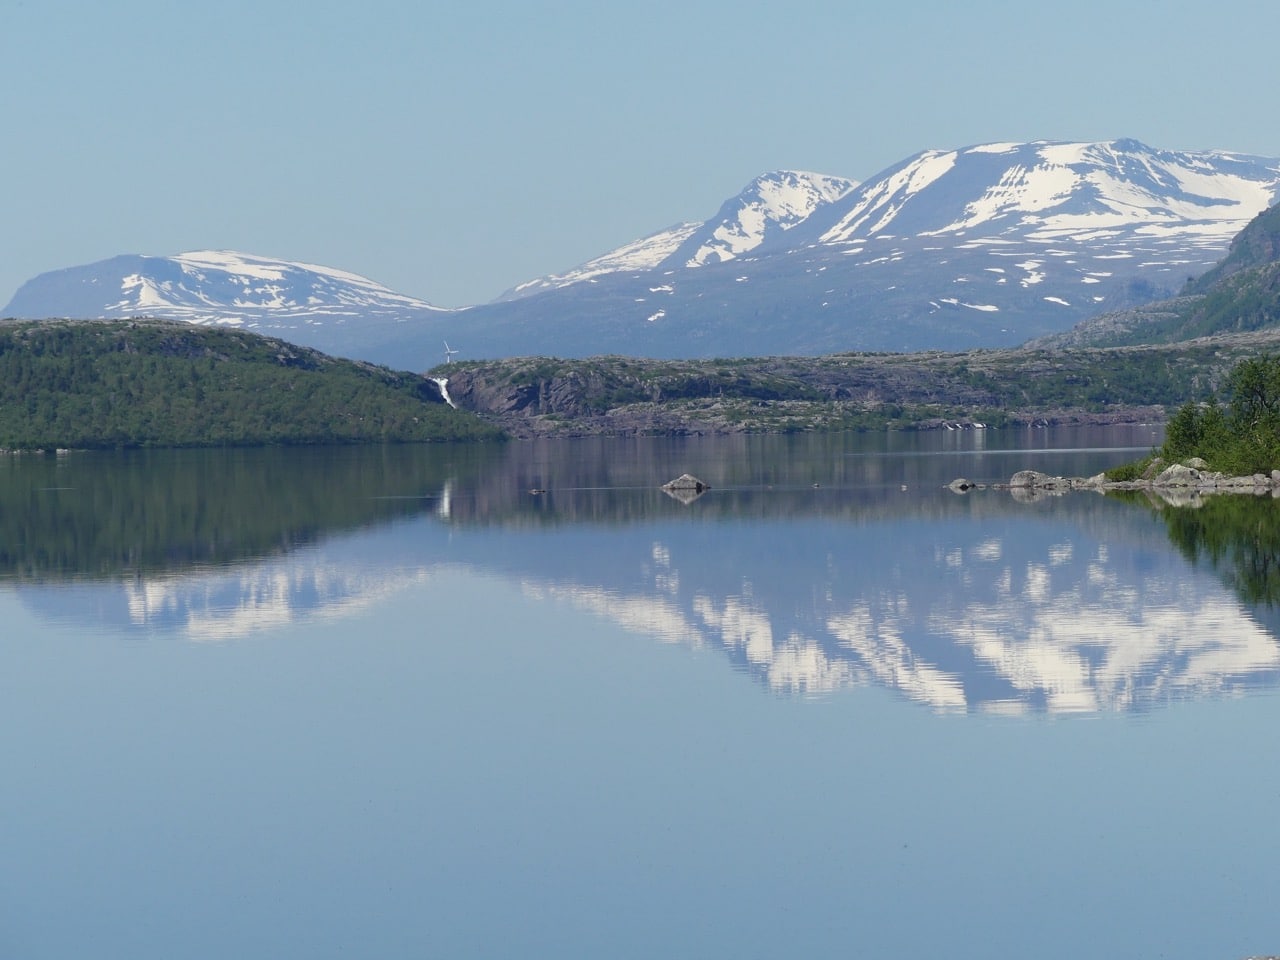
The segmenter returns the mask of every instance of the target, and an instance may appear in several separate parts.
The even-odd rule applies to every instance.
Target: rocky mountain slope
[[[1037,348],[1128,345],[1150,343],[1170,343],[1227,333],[1272,329],[1280,324],[1280,204],[1258,215],[1233,239],[1226,258],[1200,277],[1189,280],[1180,296],[1129,310],[1108,312],[1087,320],[1067,331],[1039,339],[1028,345]]]

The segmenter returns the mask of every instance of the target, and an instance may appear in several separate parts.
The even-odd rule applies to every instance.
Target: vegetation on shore
[[[1231,370],[1225,385],[1226,405],[1215,394],[1205,402],[1188,401],[1170,418],[1160,455],[1170,463],[1194,457],[1202,458],[1214,469],[1237,475],[1269,472],[1280,465],[1280,356],[1264,355],[1243,361]]]
[[[1148,472],[1153,463],[1171,464],[1202,460],[1207,470],[1238,477],[1267,474],[1280,466],[1280,355],[1268,353],[1240,360],[1227,374],[1221,392],[1214,391],[1205,399],[1187,401],[1167,420],[1164,443],[1145,458],[1107,471],[1107,480],[1128,481],[1137,479]]]
[[[153,320],[121,321],[0,321],[0,448],[9,450],[439,441],[499,438],[501,431],[473,415],[445,405],[435,384],[421,376],[336,358],[277,340],[238,330]]]
[[[1177,405],[1215,395],[1220,388],[1234,396],[1233,365],[1280,349],[1280,331],[1261,331],[1183,343],[1120,348],[978,350],[962,353],[878,354],[700,360],[652,360],[620,356],[570,360],[537,357],[455,363],[435,369],[462,410],[449,408],[432,378],[344,360],[248,332],[156,320],[0,322],[0,449],[257,445],[488,439],[513,436],[664,435],[915,429],[955,426],[1158,421]],[[1182,411],[1172,435],[1191,429],[1199,438],[1214,435],[1214,405]]]

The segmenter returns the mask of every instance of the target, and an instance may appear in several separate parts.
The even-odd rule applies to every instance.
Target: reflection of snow
[[[676,604],[671,601],[640,596],[624,596],[606,589],[524,581],[521,585],[525,595],[533,599],[566,601],[581,609],[611,620],[628,630],[645,634],[662,643],[682,643],[695,647],[701,646],[703,642],[702,634],[696,626],[687,619]]]
[[[1019,571],[1008,567],[997,581],[1000,599],[993,603],[969,602],[959,616],[937,615],[930,620],[931,629],[972,650],[977,658],[1027,696],[1042,695],[1051,713],[1130,708],[1148,702],[1216,693],[1231,687],[1233,679],[1280,668],[1280,646],[1227,595],[1195,589],[1190,583],[1148,579],[1139,586],[1124,581],[1109,565],[1105,547],[1090,560],[1083,584],[1072,580],[1055,592],[1047,564],[1029,561]],[[1049,547],[1049,564],[1063,564],[1068,544]],[[1024,587],[1015,595],[1012,585],[1019,581]]]
[[[1013,715],[1031,709],[1070,712],[1131,709],[1164,700],[1218,693],[1238,687],[1246,678],[1280,669],[1280,646],[1215,582],[1191,577],[1138,575],[1126,550],[1115,556],[1104,543],[1087,549],[1059,535],[1028,551],[1027,543],[987,535],[973,543],[940,541],[907,583],[859,583],[853,597],[835,595],[839,583],[808,577],[812,618],[794,601],[743,584],[739,591],[720,595],[701,586],[696,568],[682,567],[669,543],[648,541],[641,564],[643,586],[624,591],[591,585],[524,581],[526,596],[568,601],[622,626],[666,642],[722,649],[775,691],[813,694],[875,682],[939,711],[974,710]]]
[[[429,578],[425,568],[396,571],[365,571],[345,566],[325,564],[291,564],[286,561],[248,567],[145,579],[123,584],[130,622],[141,627],[167,623],[176,625],[181,635],[192,641],[223,641],[245,638],[261,631],[299,622],[350,617],[382,602],[391,595]]]
[[[869,566],[850,559],[866,547],[837,537],[815,552],[813,568],[781,571],[762,554],[736,557],[733,577],[727,583],[682,541],[641,537],[631,574],[608,577],[594,555],[584,555],[559,575],[502,561],[510,540],[459,563],[507,571],[531,600],[564,602],[658,641],[720,651],[774,691],[810,694],[875,683],[937,710],[1078,712],[1133,709],[1171,700],[1229,692],[1280,674],[1280,645],[1216,579],[1192,573],[1175,560],[1154,566],[1125,543],[1095,544],[1056,528],[1043,534],[977,524],[966,537],[951,528],[934,537],[904,539],[902,548],[876,540],[885,555]],[[358,613],[433,575],[441,564],[429,554],[402,566],[335,560],[319,550],[308,549],[253,565],[139,579],[122,585],[131,623],[141,627],[162,626],[192,640],[225,640]],[[439,509],[447,516],[450,491],[446,485]]]
[[[742,648],[751,666],[763,671],[772,690],[814,693],[833,690],[856,682],[852,664],[829,656],[818,643],[793,631],[780,643],[775,642],[774,632],[767,614],[748,599],[741,597],[728,597],[719,605],[706,596],[698,596],[694,602],[696,612],[727,648]]]
[[[966,703],[963,680],[919,659],[902,636],[900,623],[893,618],[876,620],[869,605],[861,604],[845,615],[831,618],[827,626],[840,643],[856,654],[865,663],[876,680],[936,708],[946,710],[965,709]],[[905,598],[901,598],[900,605],[906,607]]]

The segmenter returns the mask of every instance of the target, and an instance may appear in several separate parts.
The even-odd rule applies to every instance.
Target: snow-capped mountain
[[[690,268],[725,262],[747,254],[779,238],[780,234],[806,221],[820,209],[834,203],[858,186],[857,182],[844,178],[806,172],[780,171],[760,176],[739,194],[724,204],[718,214],[677,250],[669,265]]]
[[[1132,139],[1107,142],[994,143],[918,154],[861,183],[835,176],[785,171],[762,175],[706,221],[679,223],[571,269],[522,284],[491,303],[449,312],[342,271],[242,254],[208,251],[168,257],[123,257],[41,275],[23,286],[2,313],[20,317],[119,317],[145,314],[193,321],[240,324],[341,355],[419,369],[439,362],[446,338],[462,358],[537,355],[585,356],[608,353],[663,357],[824,354],[852,350],[899,351],[1009,346],[1070,328],[1088,317],[1168,297],[1214,265],[1251,218],[1280,199],[1280,160],[1222,152],[1185,153],[1152,149]]]
[[[368,278],[336,269],[230,251],[196,251],[165,257],[126,255],[91,264],[43,274],[23,285],[5,310],[13,316],[47,316],[47,303],[56,299],[68,316],[109,318],[148,315],[180,316],[191,321],[253,326],[266,315],[274,319],[289,316],[356,316],[367,312],[390,313],[439,309],[424,301],[398,294]]]
[[[416,328],[422,321],[452,312],[395,292],[368,278],[333,268],[230,251],[204,250],[169,256],[128,255],[42,274],[24,284],[3,311],[5,316],[24,318],[66,317],[103,319],[142,316],[245,327],[331,352],[365,357],[362,346],[376,344],[406,323]],[[423,367],[436,362],[433,336],[430,351],[414,361]],[[393,349],[389,358],[403,353]]]
[[[521,284],[503,296],[507,298],[520,297],[628,271],[652,271],[669,268],[691,268],[730,260],[752,251],[809,218],[819,208],[834,202],[856,187],[858,182],[839,177],[799,171],[776,171],[758,177],[734,197],[724,203],[716,216],[707,221],[682,223],[633,242],[591,260],[563,274],[555,274]]]
[[[679,224],[624,245],[562,274],[553,274],[520,284],[503,295],[502,299],[521,297],[586,281],[591,281],[601,276],[615,273],[653,270],[669,258],[692,236],[702,228],[703,223],[691,222]]]
[[[949,151],[927,151],[886,172],[844,206],[839,220],[820,234],[820,242],[830,244],[857,242],[888,232],[919,237],[959,236],[975,230],[1046,242],[1115,238],[1120,230],[1134,229],[1151,238],[1191,234],[1211,238],[1214,244],[1228,242],[1252,216],[1269,205],[1276,193],[1280,163],[1219,152],[1195,154],[1153,150],[1132,139],[1103,143],[990,144]]]
[[[468,342],[479,353],[586,355],[611,352],[658,356],[831,353],[848,350],[960,349],[1012,345],[1070,327],[1087,316],[1168,296],[1222,257],[1231,239],[1254,215],[1280,199],[1280,160],[1220,152],[1190,153],[1155,150],[1132,139],[1097,143],[1044,142],[983,144],[955,150],[927,150],[854,187],[836,185],[787,217],[777,215],[782,204],[755,206],[750,197],[770,193],[753,185],[664,256],[594,273],[585,284],[572,273],[524,287],[537,295],[470,309],[466,314]]]

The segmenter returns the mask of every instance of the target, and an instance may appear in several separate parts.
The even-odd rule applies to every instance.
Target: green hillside
[[[0,321],[0,449],[23,449],[401,442],[492,439],[501,435],[473,415],[447,407],[433,382],[417,375],[330,357],[321,353],[243,331],[154,320],[121,321]]]

